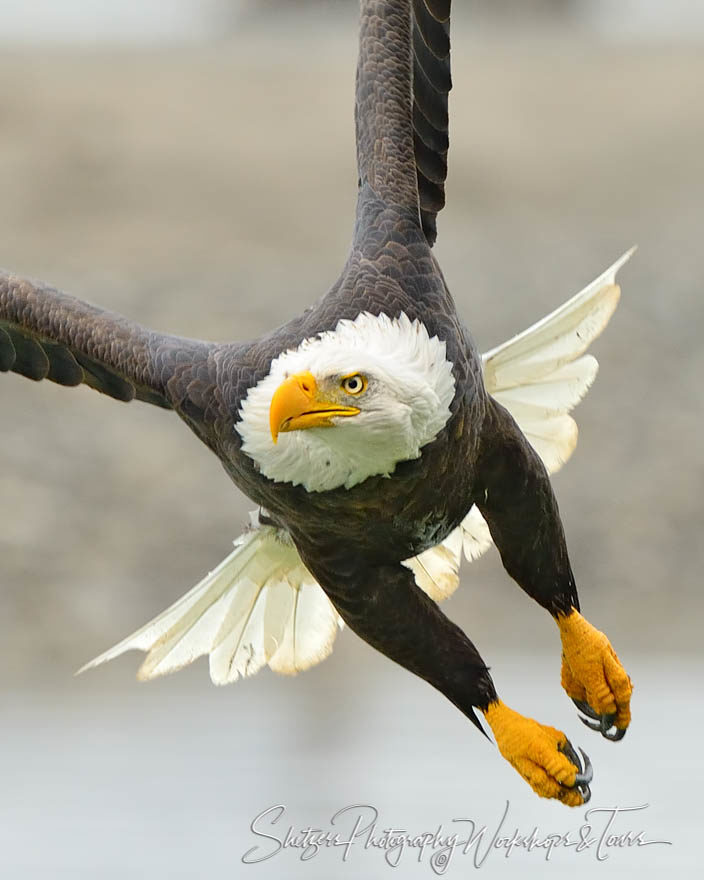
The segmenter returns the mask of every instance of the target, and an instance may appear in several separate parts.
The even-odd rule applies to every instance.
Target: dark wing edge
[[[136,399],[169,409],[178,404],[181,393],[179,373],[192,375],[196,361],[206,362],[213,345],[153,332],[117,314],[98,308],[46,285],[0,270],[0,372],[12,371],[36,381],[46,379],[70,388],[83,383],[117,400],[126,402]]]
[[[452,86],[450,56],[450,14],[451,0],[412,0],[413,20],[413,137],[422,227],[428,242],[432,247],[437,237],[436,217],[445,204],[444,186],[447,175],[447,156],[449,144],[448,95]]]

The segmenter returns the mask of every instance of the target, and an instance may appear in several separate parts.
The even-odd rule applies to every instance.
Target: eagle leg
[[[467,637],[416,584],[413,573],[401,564],[364,568],[339,559],[323,565],[318,557],[306,557],[304,548],[299,548],[304,562],[330,599],[345,623],[366,642],[394,661],[425,680],[441,692],[484,732],[474,710],[478,708],[483,711],[497,696],[489,671],[475,647]]]
[[[591,796],[589,785],[593,777],[592,765],[587,755],[581,750],[584,766],[564,733],[554,728],[525,717],[508,707],[500,699],[491,703],[483,713],[491,728],[500,752],[528,783],[539,796],[556,799],[569,806],[580,806],[588,802]]]
[[[573,609],[570,614],[558,616],[557,620],[562,640],[562,686],[579,710],[596,724],[581,717],[582,722],[591,729],[599,731],[607,740],[618,741],[624,737],[631,719],[630,706],[632,683],[620,662],[607,637],[593,626],[577,610]]]
[[[557,799],[569,806],[581,806],[590,798],[591,764],[583,752],[584,766],[563,732],[519,715],[499,700],[485,664],[465,634],[440,611],[438,607],[415,583],[411,571],[400,565],[388,565],[362,570],[338,560],[332,569],[318,560],[303,558],[305,562],[350,628],[376,649],[433,685],[481,728],[474,711],[479,708],[491,727],[502,754],[542,797]]]
[[[613,741],[622,739],[631,720],[630,703],[632,684],[606,636],[590,624],[579,612],[579,602],[557,504],[545,467],[508,412],[498,403],[490,401],[485,428],[488,432],[478,471],[481,491],[476,503],[489,528],[507,571],[525,591],[551,613],[559,628],[562,640],[562,685],[566,692],[595,724],[582,720],[591,729],[599,730],[605,738]],[[588,706],[592,712],[587,712],[580,704]]]

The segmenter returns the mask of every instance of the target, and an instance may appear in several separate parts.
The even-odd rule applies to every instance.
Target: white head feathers
[[[420,457],[422,447],[431,442],[448,422],[455,386],[451,365],[446,358],[445,343],[429,335],[423,323],[412,321],[403,313],[395,319],[363,312],[354,320],[341,320],[335,328],[303,341],[296,349],[284,352],[271,363],[270,374],[250,389],[240,409],[241,420],[234,426],[243,439],[242,450],[256,462],[261,473],[273,480],[303,486],[309,491],[324,491],[344,486],[348,489],[373,475],[391,475],[398,462]],[[368,388],[353,401],[361,412],[353,417],[332,419],[333,427],[316,427],[282,433],[275,444],[270,433],[269,412],[273,394],[289,376],[309,371],[319,383],[359,373],[368,378]]]

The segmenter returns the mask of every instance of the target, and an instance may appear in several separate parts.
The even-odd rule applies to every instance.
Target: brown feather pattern
[[[14,372],[36,381],[46,379],[69,387],[83,383],[117,400],[127,402],[136,398],[167,408],[173,407],[166,391],[166,384],[172,375],[174,361],[186,359],[192,365],[196,357],[206,358],[209,348],[208,344],[155,333],[118,315],[88,304],[46,285],[0,271],[0,370]]]
[[[448,131],[449,127],[448,96],[452,86],[450,59],[450,0],[413,0],[413,115],[414,145],[422,226],[430,245],[434,244],[437,236],[436,216],[445,204],[444,186],[447,174]]]

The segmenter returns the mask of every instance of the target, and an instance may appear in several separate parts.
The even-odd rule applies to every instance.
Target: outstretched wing
[[[422,225],[429,244],[433,244],[437,238],[436,217],[445,204],[444,186],[447,174],[448,132],[448,95],[451,88],[450,39],[450,14],[451,0],[413,0],[413,139]]]
[[[387,202],[417,212],[429,245],[436,239],[436,215],[444,204],[444,185],[447,172],[448,126],[448,94],[451,86],[449,29],[450,0],[362,0],[356,98],[357,152],[360,185],[369,184],[378,197]]]
[[[36,381],[47,379],[65,386],[75,386],[83,383],[120,401],[137,399],[170,409],[183,394],[179,379],[190,382],[195,364],[207,360],[211,344],[156,333],[118,315],[93,306],[42,283],[28,280],[0,270],[0,371],[12,371]]]

